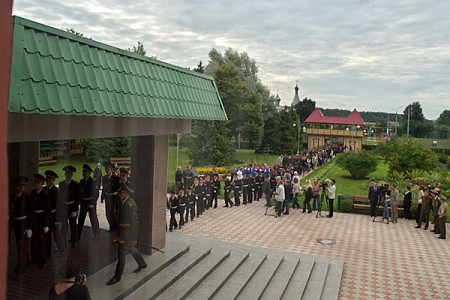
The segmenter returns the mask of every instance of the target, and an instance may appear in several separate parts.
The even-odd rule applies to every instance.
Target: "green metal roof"
[[[23,113],[95,116],[113,116],[221,120],[226,120],[227,117],[213,78],[208,76],[104,44],[18,17],[14,17],[14,38],[9,107],[9,112]]]

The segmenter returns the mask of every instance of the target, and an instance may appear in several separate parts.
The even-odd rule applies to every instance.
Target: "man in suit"
[[[12,181],[13,192],[10,197],[9,212],[10,234],[13,230],[15,237],[18,255],[18,261],[14,271],[13,278],[17,277],[19,273],[24,271],[27,256],[27,246],[26,244],[27,238],[31,238],[32,234],[31,230],[27,231],[27,215],[28,209],[27,192],[25,191],[28,181],[28,177],[23,176],[19,176]]]
[[[58,213],[60,213],[61,222],[61,230],[64,241],[66,241],[68,228],[68,222],[70,227],[70,242],[72,247],[76,247],[78,238],[77,231],[77,218],[79,206],[80,198],[80,186],[78,182],[73,179],[73,173],[76,172],[76,167],[69,165],[63,168],[65,172],[65,180],[60,182],[59,185]]]
[[[83,177],[80,181],[81,200],[80,205],[80,214],[78,220],[78,238],[80,238],[84,225],[85,219],[88,212],[92,228],[93,234],[93,239],[96,240],[99,238],[99,223],[96,209],[97,205],[98,193],[96,180],[91,177],[92,169],[87,163],[83,165],[82,175]]]
[[[120,209],[118,229],[118,238],[114,239],[117,244],[118,242],[118,260],[115,272],[114,277],[107,282],[107,285],[111,285],[120,281],[124,270],[126,255],[126,250],[130,253],[138,264],[138,267],[132,272],[137,273],[148,266],[137,248],[137,237],[139,224],[138,219],[138,208],[136,203],[129,195],[129,189],[121,187],[118,191]]]
[[[370,204],[370,209],[371,217],[376,217],[376,208],[378,203],[380,199],[380,190],[378,186],[378,182],[375,181],[372,186],[369,187],[368,197]]]
[[[116,230],[118,219],[118,214],[117,210],[119,201],[117,192],[120,187],[120,181],[119,177],[115,174],[114,170],[114,165],[107,161],[104,165],[106,173],[102,179],[102,185],[103,187],[101,197],[101,203],[105,203],[105,210],[108,223],[110,227],[109,232]]]

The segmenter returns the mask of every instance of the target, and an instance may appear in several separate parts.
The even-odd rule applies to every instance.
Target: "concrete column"
[[[132,179],[135,191],[134,197],[137,203],[139,210],[139,222],[138,241],[142,253],[151,254],[157,249],[165,248],[166,220],[167,178],[168,160],[168,135],[163,136],[144,136],[132,138]]]
[[[31,177],[39,171],[39,142],[21,142],[19,143],[8,143],[8,151],[9,171],[9,175],[10,181],[18,176],[28,176],[30,179],[27,189],[34,189],[34,182]]]

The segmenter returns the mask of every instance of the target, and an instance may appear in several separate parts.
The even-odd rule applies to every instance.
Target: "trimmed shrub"
[[[352,199],[343,199],[341,203],[341,212],[346,213],[352,213],[354,208],[354,204]]]

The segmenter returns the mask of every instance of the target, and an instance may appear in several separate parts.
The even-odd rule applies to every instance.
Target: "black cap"
[[[76,168],[74,166],[70,165],[66,166],[63,168],[63,171],[67,171],[76,172]]]
[[[120,168],[120,175],[129,175],[129,173],[127,169],[125,168]]]
[[[24,176],[20,176],[13,179],[12,184],[17,185],[25,185],[27,184],[29,180],[28,177]]]
[[[45,182],[45,180],[46,178],[42,175],[38,173],[36,173],[32,176],[34,176],[35,180],[39,180],[43,182]]]
[[[87,164],[83,164],[82,168],[85,170],[88,170],[89,172],[93,172],[92,168]]]
[[[110,162],[105,162],[104,165],[105,168],[115,168],[115,166]]]
[[[57,174],[53,171],[52,170],[48,170],[43,173],[47,176],[46,177],[54,179],[59,178]]]

